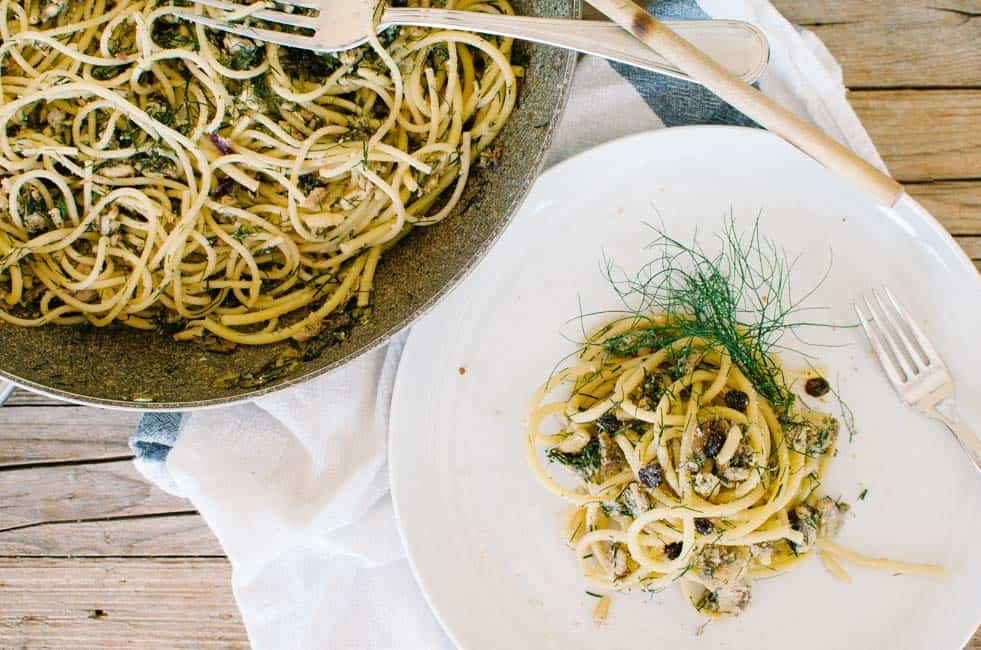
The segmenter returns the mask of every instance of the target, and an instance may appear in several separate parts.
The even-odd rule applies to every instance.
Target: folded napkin
[[[324,377],[244,405],[201,412],[145,416],[130,441],[141,473],[168,491],[190,499],[214,531],[232,563],[234,592],[254,648],[430,649],[452,647],[429,610],[409,570],[394,522],[385,463],[388,416],[392,385],[405,337]],[[548,161],[550,165],[602,142],[649,129],[688,124],[753,124],[750,120],[696,85],[585,56],[580,60],[568,107],[558,127]],[[648,5],[661,18],[727,18],[751,21],[765,30],[773,50],[769,69],[760,85],[763,91],[814,123],[876,165],[883,166],[868,137],[846,100],[840,70],[823,45],[810,33],[795,29],[765,0],[672,0]]]

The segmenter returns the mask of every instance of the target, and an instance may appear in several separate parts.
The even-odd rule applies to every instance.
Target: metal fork
[[[977,469],[981,471],[981,443],[973,432],[957,419],[954,401],[954,384],[946,366],[927,336],[887,287],[883,286],[885,301],[878,291],[873,290],[871,299],[867,296],[863,297],[864,308],[856,301],[854,308],[862,326],[890,382],[906,404],[943,423],[953,432],[961,446],[973,460]]]
[[[376,14],[377,0],[280,0],[257,5],[239,4],[225,0],[196,0],[196,5],[223,10],[221,17],[196,13],[193,9],[174,7],[170,13],[180,18],[240,36],[284,46],[322,52],[335,52],[350,49],[366,42],[372,29],[377,32],[398,25],[451,29],[491,34],[546,44],[595,55],[679,78],[689,77],[613,22],[506,15],[479,12],[426,8],[399,8],[380,6],[383,10]],[[672,28],[717,60],[734,74],[751,83],[759,79],[766,68],[769,58],[769,45],[764,33],[749,23],[729,20],[671,21]],[[301,34],[259,27],[238,22],[244,15],[270,23],[301,29]],[[318,10],[318,15],[305,15],[271,8],[277,6]]]

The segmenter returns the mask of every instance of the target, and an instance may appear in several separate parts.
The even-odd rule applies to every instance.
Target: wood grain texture
[[[230,589],[230,567],[225,559],[125,559],[0,559],[0,648],[115,648],[128,647],[169,649],[184,648],[248,648],[247,638]]]
[[[903,90],[899,91],[857,91],[849,94],[849,98],[856,112],[865,125],[892,174],[900,181],[927,181],[957,179],[981,179],[981,91],[969,90],[950,91],[944,90]]]
[[[10,406],[4,408],[0,420],[0,467],[13,464],[116,458],[130,455],[127,438],[139,418],[139,414],[74,406],[64,407],[42,406],[38,407]]]
[[[0,532],[12,528],[36,525],[44,523],[125,517],[194,510],[188,501],[169,495],[145,480],[129,460],[72,466],[46,466],[0,471]]]
[[[775,6],[793,22],[805,26],[817,34],[842,65],[846,84],[851,87],[981,86],[981,7],[977,0],[910,0],[875,2],[864,0],[774,0]]]
[[[968,181],[966,182],[935,182],[920,184],[911,184],[906,187],[907,191],[941,222],[946,229],[954,235],[981,235],[981,182]]]
[[[981,260],[981,236],[975,236],[971,237],[958,237],[957,240],[967,253],[970,258],[974,260]]]
[[[92,521],[52,523],[0,532],[0,557],[13,556],[102,557],[107,556],[154,557],[223,556],[224,552],[211,530],[197,512],[175,515]]]
[[[16,389],[4,405],[9,406],[61,406],[68,407],[73,406],[72,404],[36,393],[23,389]]]

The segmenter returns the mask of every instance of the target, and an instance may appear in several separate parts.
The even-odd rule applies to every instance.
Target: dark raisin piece
[[[645,487],[653,489],[659,486],[663,481],[663,470],[657,463],[651,463],[641,468],[638,472],[638,477],[640,481]]]
[[[682,550],[682,546],[683,546],[681,542],[672,542],[664,546],[664,551],[666,556],[671,560],[677,559],[680,555]]]
[[[707,433],[703,449],[706,458],[715,458],[725,443],[727,435],[716,428],[713,428]]]
[[[800,531],[800,519],[796,509],[788,511],[788,520],[792,529]]]
[[[805,384],[805,390],[807,394],[813,397],[820,397],[828,393],[830,389],[828,382],[821,376],[808,379]]]
[[[610,410],[600,416],[596,421],[596,425],[599,430],[609,433],[613,433],[622,427],[623,423]]]
[[[705,535],[709,534],[714,531],[714,526],[710,520],[706,518],[696,518],[694,521],[696,531],[700,534]]]
[[[748,396],[745,392],[738,390],[729,390],[725,396],[725,402],[726,406],[736,411],[745,412],[748,405]]]

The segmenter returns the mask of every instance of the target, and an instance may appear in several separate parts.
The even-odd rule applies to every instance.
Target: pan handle
[[[2,406],[17,387],[15,384],[6,382],[0,381],[0,406]]]

